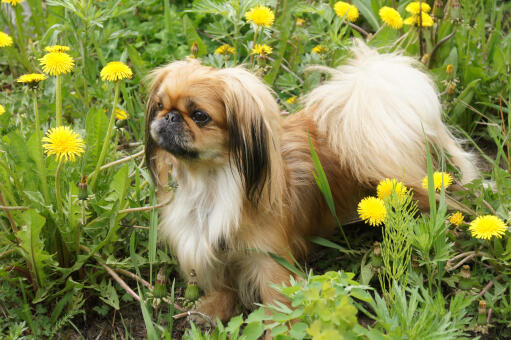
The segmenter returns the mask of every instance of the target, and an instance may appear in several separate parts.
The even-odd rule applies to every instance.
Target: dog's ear
[[[239,67],[221,70],[219,72],[223,81],[223,100],[225,105],[227,126],[229,135],[229,148],[231,165],[237,169],[240,175],[247,199],[256,207],[263,194],[269,194],[270,204],[281,191],[278,184],[281,180],[278,175],[282,170],[281,158],[279,154],[280,142],[280,115],[279,108],[269,89],[256,77],[244,69]]]

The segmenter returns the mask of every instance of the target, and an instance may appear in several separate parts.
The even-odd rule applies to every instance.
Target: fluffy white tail
[[[478,172],[473,155],[463,150],[460,145],[441,120],[441,106],[436,88],[431,78],[421,70],[418,62],[411,58],[397,54],[380,54],[360,41],[356,41],[352,50],[353,56],[347,64],[336,69],[317,67],[331,74],[331,79],[312,91],[305,99],[305,110],[313,115],[319,130],[328,137],[330,147],[339,155],[343,165],[350,169],[361,183],[374,183],[386,177],[404,179],[408,185],[419,187],[422,179],[426,174],[426,153],[425,138],[439,150],[444,150],[451,163],[461,170],[463,182],[468,182],[478,176]]]

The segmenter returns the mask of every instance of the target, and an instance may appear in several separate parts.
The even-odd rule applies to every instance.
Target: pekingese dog
[[[266,304],[285,299],[269,285],[289,281],[291,273],[274,261],[268,254],[275,253],[287,259],[304,257],[309,249],[307,238],[314,235],[326,236],[335,229],[335,222],[313,176],[314,169],[309,142],[309,137],[327,175],[339,215],[346,219],[354,215],[358,201],[383,178],[397,178],[414,190],[415,197],[427,207],[427,194],[420,184],[426,173],[426,140],[447,155],[451,163],[461,171],[463,183],[478,176],[472,155],[464,150],[442,122],[439,96],[431,79],[412,58],[396,54],[380,54],[360,41],[351,50],[353,56],[345,65],[335,69],[320,67],[332,77],[306,96],[303,110],[283,118],[270,89],[258,78],[242,67],[220,69],[204,66],[195,60],[177,61],[153,71],[146,118],[146,160],[158,186],[158,198],[160,202],[170,199],[169,180],[177,185],[171,203],[161,209],[160,237],[169,243],[178,260],[184,276],[194,270],[200,287],[206,292],[198,307],[201,312],[224,321],[230,318],[238,301],[249,307],[258,301]]]

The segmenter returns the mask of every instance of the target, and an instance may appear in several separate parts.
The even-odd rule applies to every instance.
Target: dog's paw
[[[187,312],[189,313],[189,314],[188,318],[190,322],[192,322],[203,330],[207,330],[216,327],[216,320],[215,320],[209,315],[199,311],[195,310]]]

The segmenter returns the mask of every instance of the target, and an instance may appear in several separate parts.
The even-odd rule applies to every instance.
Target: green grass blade
[[[342,234],[349,249],[351,250],[351,246],[345,233],[338,217],[336,213],[334,200],[331,191],[327,178],[320,161],[318,156],[314,149],[310,135],[308,135],[311,152],[311,154],[315,168],[315,173],[313,173],[315,179],[318,186],[324,197],[331,212],[340,228]]]

